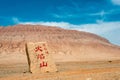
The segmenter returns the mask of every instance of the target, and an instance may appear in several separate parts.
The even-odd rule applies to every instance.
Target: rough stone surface
[[[27,48],[28,60],[30,67],[30,72],[35,73],[39,73],[52,72],[56,72],[57,70],[56,66],[53,59],[51,54],[49,53],[47,45],[45,42],[38,42],[34,43],[30,42],[28,43],[27,44]]]

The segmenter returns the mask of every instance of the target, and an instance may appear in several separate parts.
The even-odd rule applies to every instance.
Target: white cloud
[[[120,37],[117,36],[119,36],[118,33],[120,33],[120,22],[102,22],[94,24],[90,24],[76,25],[65,22],[22,22],[19,24],[24,24],[24,25],[28,24],[35,25],[43,25],[52,26],[56,26],[61,27],[67,29],[71,29],[76,30],[89,32],[97,34],[104,37],[108,39],[113,43],[118,44],[120,45],[120,40],[119,42],[120,38]]]
[[[103,10],[101,11],[96,13],[92,13],[88,15],[94,15],[92,16],[97,15],[98,15],[102,17],[103,16],[106,14],[108,14],[108,12],[106,12]]]
[[[109,23],[105,22],[100,22],[102,23],[93,24],[89,24],[79,25],[80,28],[77,28],[80,30],[89,32],[97,34],[102,34],[113,31],[117,29],[120,29],[120,22],[107,22]]]
[[[120,0],[112,0],[112,3],[116,5],[120,5]]]
[[[56,26],[61,27],[67,29],[73,29],[78,30],[85,31],[98,34],[102,34],[107,32],[112,31],[116,29],[120,29],[120,22],[102,22],[94,24],[90,24],[76,25],[65,22],[22,22],[19,24],[23,24],[27,25],[25,24],[38,25],[43,25],[52,26]]]
[[[70,14],[58,15],[60,14],[51,14],[53,17],[58,18],[73,18],[78,17],[78,16]]]
[[[20,23],[19,19],[17,17],[13,17],[11,18],[14,23]]]
[[[10,22],[17,24],[20,23],[19,19],[16,17],[12,17],[0,16],[0,20],[1,19],[5,21]]]
[[[69,29],[69,27],[73,24],[71,24],[64,22],[44,22],[40,21],[42,22],[21,22],[18,24],[24,24],[25,25],[29,24],[34,25],[42,25],[53,26],[60,27],[64,28]]]

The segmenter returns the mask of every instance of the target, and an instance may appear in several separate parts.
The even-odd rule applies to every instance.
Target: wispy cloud
[[[58,27],[62,27],[60,28],[75,30],[88,32],[97,34],[106,38],[109,40],[113,43],[120,45],[120,37],[118,37],[118,33],[120,33],[120,22],[119,21],[117,22],[105,22],[101,20],[97,20],[98,23],[90,24],[81,24],[79,25],[73,24],[66,22],[53,22],[55,21],[51,22],[46,22],[42,21],[36,22],[32,21],[34,22],[25,22],[21,21],[17,18],[16,17],[12,17],[11,19],[14,23],[19,24],[28,25],[26,24],[35,25],[44,25]]]
[[[80,14],[80,10],[81,10],[78,4],[78,3],[73,0],[69,0],[69,4],[70,2],[69,6],[68,4],[56,7],[57,11],[56,13],[52,13],[49,15],[51,15],[56,18],[79,18]]]
[[[13,23],[17,24],[20,23],[19,19],[16,17],[12,17],[11,19]]]
[[[16,24],[21,22],[19,20],[17,17],[10,17],[0,16],[0,19],[4,20],[9,21]]]
[[[53,14],[55,13],[51,14],[53,17],[58,18],[63,18],[61,19],[68,18],[77,18],[82,17],[78,14],[63,14],[65,15],[61,14],[63,15],[59,14]]]
[[[113,4],[118,5],[120,5],[120,0],[111,0]]]
[[[67,22],[43,22],[43,21],[40,21],[40,22],[20,22],[19,24],[28,25],[29,23],[30,25],[46,25],[47,26],[61,27],[61,28],[65,28],[65,29],[71,29],[72,27],[75,27],[75,25],[72,25],[73,24],[67,23]],[[70,27],[71,27],[71,28]]]
[[[70,0],[72,5],[73,5],[74,9],[78,12],[80,12],[80,8],[78,4],[78,2],[77,4],[74,0]]]
[[[18,24],[24,24],[25,25],[29,24],[34,25],[41,25],[54,26],[63,28],[68,29],[72,29],[76,30],[85,31],[97,34],[103,34],[107,32],[113,31],[117,29],[120,29],[120,22],[104,22],[93,24],[87,24],[77,25],[71,24],[67,22],[46,22],[40,21],[42,22],[21,22]]]
[[[104,16],[106,14],[108,14],[108,12],[106,12],[103,10],[101,11],[96,13],[92,13],[88,15],[92,15],[95,16],[93,15]]]
[[[46,22],[40,21],[42,22],[22,22],[19,24],[24,24],[24,25],[28,24],[35,25],[42,25],[53,26],[57,26],[62,28],[76,30],[89,32],[94,33],[107,38],[108,39],[112,42],[116,44],[119,44],[120,46],[120,41],[119,43],[120,37],[116,36],[118,35],[118,29],[120,34],[120,22],[104,22],[93,24],[87,24],[77,25],[71,24],[67,22]],[[108,36],[109,34],[109,38]],[[113,37],[114,35],[114,39]]]

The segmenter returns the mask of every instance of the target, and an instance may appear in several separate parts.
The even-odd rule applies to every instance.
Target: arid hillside
[[[46,42],[48,43],[49,51],[53,56],[56,62],[69,61],[101,61],[120,60],[120,47],[112,44],[107,40],[106,39],[94,34],[86,32],[79,31],[73,30],[68,30],[57,27],[44,26],[40,25],[16,25],[14,26],[4,27],[0,27],[0,62],[2,63],[11,61],[16,63],[21,62],[23,63],[27,61],[26,55],[25,44],[28,42]]]

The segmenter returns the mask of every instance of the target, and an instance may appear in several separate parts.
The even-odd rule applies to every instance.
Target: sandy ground
[[[4,64],[0,64],[0,80],[120,80],[120,61],[109,61],[103,62],[104,61],[100,62],[66,62],[56,63],[58,70],[58,72],[52,73],[36,74],[29,73],[28,69],[28,65],[26,64],[21,63],[17,64],[10,64],[12,65]]]

